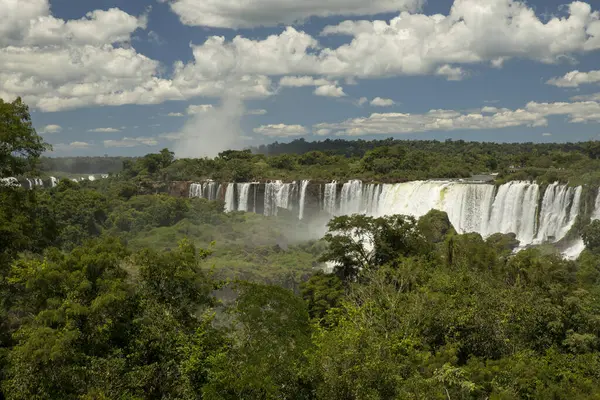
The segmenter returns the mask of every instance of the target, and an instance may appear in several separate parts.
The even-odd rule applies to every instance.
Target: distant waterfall
[[[303,219],[304,217],[304,213],[306,198],[306,191],[308,187],[309,181],[310,180],[302,180],[301,185],[300,191],[299,212],[299,219]]]
[[[536,243],[541,243],[550,238],[554,240],[560,240],[565,236],[574,223],[579,211],[582,187],[573,188],[555,183],[548,186],[544,194],[540,216],[540,227],[536,239]]]
[[[51,178],[50,176],[51,187],[56,187],[59,182],[60,181],[56,178],[52,176]]]
[[[324,189],[323,204],[323,210],[332,215],[337,215],[337,181],[332,181],[334,182],[326,184]]]
[[[235,197],[234,199],[235,184],[233,183],[229,183],[226,190],[225,195],[225,211],[228,212],[235,211]]]
[[[252,185],[251,183],[239,183],[237,184],[238,196],[238,208],[236,208],[240,211],[249,211],[249,195],[250,189]]]
[[[293,202],[292,198],[298,194],[298,186],[296,182],[288,183],[284,183],[280,180],[265,183],[264,208],[264,215],[269,216],[276,216],[278,208],[293,209]]]
[[[366,212],[366,210],[362,210],[363,203],[362,189],[363,191],[363,185],[362,181],[358,180],[351,180],[343,185],[340,198],[340,206],[339,213],[343,215],[349,215],[358,213],[362,212]]]
[[[494,200],[491,209],[491,215],[484,230],[477,231],[485,235],[490,235],[497,232],[507,233],[511,232],[516,234],[518,240],[524,243],[528,244],[533,242],[536,229],[536,221],[539,193],[539,185],[527,182],[514,181],[500,186]]]
[[[220,185],[212,181],[190,184],[189,196],[206,198],[211,200],[225,197],[226,211],[257,211],[257,201],[263,201],[261,197],[264,193],[264,216],[276,216],[279,208],[297,211],[298,219],[304,219],[309,211],[317,207],[332,216],[360,213],[375,216],[401,214],[421,217],[434,208],[445,212],[454,227],[459,233],[476,232],[486,237],[496,233],[514,233],[522,246],[558,241],[564,238],[572,227],[580,211],[582,188],[555,183],[549,185],[544,189],[534,182],[512,181],[497,187],[491,184],[441,180],[417,181],[393,184],[364,183],[358,180],[350,180],[339,186],[337,181],[319,185],[318,190],[309,190],[309,180],[287,183],[278,180],[265,183],[232,183]],[[600,193],[597,194],[594,218],[600,219]]]

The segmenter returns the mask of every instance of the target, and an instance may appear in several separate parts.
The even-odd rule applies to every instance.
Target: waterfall
[[[226,190],[225,197],[225,212],[228,212],[235,211],[235,201],[234,197],[235,185],[234,183],[229,183]]]
[[[60,181],[56,178],[52,176],[51,178],[50,176],[51,186],[52,187],[56,187],[59,182]]]
[[[238,210],[241,211],[248,211],[249,191],[252,184],[250,183],[239,183],[237,184],[238,196]]]
[[[9,177],[5,178],[0,178],[0,186],[18,187],[22,186],[21,185],[18,180],[14,177]]]
[[[189,196],[190,198],[199,197],[203,197],[202,188],[202,184],[195,183],[191,183],[189,189]]]
[[[493,185],[475,184],[456,184],[447,187],[443,194],[443,209],[447,212],[449,219],[457,231],[461,233],[477,232],[482,233],[487,232],[491,210],[494,199],[495,189]]]
[[[277,208],[293,209],[293,201],[290,201],[297,192],[298,190],[298,186],[296,182],[288,183],[284,183],[279,180],[265,183],[264,210],[264,215],[269,216],[277,216]]]
[[[303,219],[304,215],[305,206],[306,198],[306,192],[309,182],[309,180],[302,180],[301,185],[300,191],[299,208],[299,219]]]
[[[539,186],[533,183],[518,181],[513,181],[500,186],[493,202],[491,212],[490,218],[485,229],[479,232],[486,236],[490,235],[497,232],[504,233],[515,233],[521,244],[529,244],[533,242],[536,229],[536,220],[539,195]]]
[[[574,188],[554,183],[549,185],[544,194],[540,215],[540,224],[535,243],[542,243],[549,240],[553,241],[557,241],[563,238],[572,226],[579,211],[582,188],[580,187]]]
[[[394,184],[364,183],[358,180],[351,180],[342,184],[339,193],[337,180],[319,187],[318,207],[330,215],[347,215],[361,213],[377,217],[396,214],[410,215],[419,218],[433,209],[445,211],[454,228],[460,233],[476,232],[486,237],[496,233],[514,233],[522,246],[558,241],[564,238],[575,222],[581,206],[582,187],[572,187],[557,183],[549,184],[544,191],[537,183],[524,181],[513,181],[497,186],[485,183],[470,183],[446,180],[417,181]],[[225,211],[257,211],[256,202],[260,183],[233,183],[220,185],[212,181],[190,184],[189,197],[202,197],[213,200],[225,197]],[[299,220],[306,217],[307,197],[309,181],[285,183],[279,180],[264,184],[264,216],[276,216],[279,208],[297,211]],[[593,219],[600,219],[600,191],[596,199]]]
[[[367,211],[362,209],[362,203],[363,197],[362,195],[363,185],[362,181],[358,180],[352,180],[344,184],[343,183],[340,199],[340,204],[339,213],[343,215],[349,215],[358,213]]]
[[[333,180],[333,182],[326,184],[324,189],[323,202],[323,210],[332,215],[337,215],[337,182]]]

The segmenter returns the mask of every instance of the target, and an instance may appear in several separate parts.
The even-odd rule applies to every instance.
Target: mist
[[[180,132],[180,138],[175,142],[173,149],[177,157],[182,158],[215,157],[222,151],[232,149],[239,149],[241,145],[241,119],[245,112],[245,107],[242,99],[234,94],[227,94],[221,99],[221,103],[216,107],[204,112],[200,112],[188,120]]]

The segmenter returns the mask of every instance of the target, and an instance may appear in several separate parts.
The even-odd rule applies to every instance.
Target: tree
[[[600,220],[594,220],[587,226],[583,230],[582,236],[585,244],[587,248],[593,252],[597,252],[600,251]]]
[[[350,216],[341,216],[333,218],[328,225],[328,232],[323,239],[330,245],[320,258],[321,262],[328,262],[333,264],[335,273],[344,281],[350,281],[355,280],[362,269],[375,268],[394,262],[399,258],[428,253],[430,247],[425,238],[417,228],[417,223],[414,217],[401,215],[397,215],[375,218],[358,214]]]
[[[21,175],[34,168],[41,154],[46,150],[50,148],[36,132],[32,124],[28,106],[24,104],[20,98],[18,98],[10,104],[0,99],[0,176],[4,177]]]

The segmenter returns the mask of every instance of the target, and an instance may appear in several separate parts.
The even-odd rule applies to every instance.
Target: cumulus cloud
[[[591,94],[584,95],[580,95],[571,97],[571,100],[576,101],[591,101],[600,102],[600,92]]]
[[[266,77],[238,74],[234,80],[229,77],[204,76],[194,71],[194,62],[185,65],[181,62],[175,63],[173,75],[168,78],[161,76],[162,67],[159,62],[138,53],[131,45],[132,35],[137,29],[146,29],[147,15],[134,16],[116,8],[92,11],[83,18],[76,20],[65,20],[54,17],[51,13],[48,0],[4,0],[2,4],[4,12],[0,13],[0,98],[11,100],[20,95],[31,107],[50,112],[89,106],[135,104],[156,104],[169,100],[183,100],[198,96],[221,96],[226,78],[230,81],[230,87],[246,97],[263,97],[269,95],[270,80]]]
[[[355,118],[337,123],[322,123],[314,125],[312,129],[316,135],[327,135],[331,134],[349,136],[380,134],[388,135],[393,134],[404,134],[433,131],[474,130],[496,129],[521,126],[537,127],[548,125],[547,117],[559,115],[567,116],[572,123],[600,122],[600,104],[595,102],[557,103],[544,103],[530,102],[524,108],[513,110],[502,108],[485,107],[471,112],[461,112],[453,110],[434,109],[422,114],[396,113],[374,113],[365,118]]]
[[[194,115],[200,113],[209,111],[213,109],[213,105],[211,104],[203,104],[201,105],[191,105],[187,107],[186,111],[188,115]]]
[[[118,147],[122,147],[126,148],[142,146],[153,146],[159,143],[155,138],[151,137],[137,137],[133,138],[125,137],[119,140],[103,140],[104,147],[111,148]]]
[[[581,85],[597,83],[600,83],[600,70],[585,72],[581,72],[577,70],[566,73],[563,77],[554,77],[547,81],[547,84],[559,87],[578,87]]]
[[[380,98],[382,97],[375,97],[370,103],[371,106],[380,107],[387,107],[395,105],[394,101],[390,99]]]
[[[119,132],[122,130],[118,128],[107,127],[105,128],[99,128],[89,129],[88,132],[105,133],[114,133]]]
[[[553,133],[546,132],[541,134],[543,135],[542,136],[548,137],[553,135],[551,134]]]
[[[342,88],[337,86],[333,84],[330,84],[326,85],[320,86],[315,89],[313,93],[318,96],[331,97],[341,97],[346,96]]]
[[[254,132],[265,136],[274,137],[292,137],[305,135],[309,132],[304,126],[300,125],[273,124],[272,124],[268,125],[263,125],[253,130]]]
[[[318,86],[328,85],[332,83],[326,79],[321,78],[317,79],[311,76],[285,76],[280,79],[279,84],[280,87],[295,87]]]
[[[157,104],[169,100],[186,100],[198,97],[238,96],[241,100],[267,97],[276,93],[270,77],[283,77],[279,87],[298,85],[309,80],[319,93],[339,96],[343,91],[334,79],[352,82],[358,79],[405,75],[441,75],[453,81],[466,77],[464,66],[485,63],[497,67],[513,58],[522,58],[548,63],[600,49],[600,13],[583,1],[572,2],[560,16],[542,19],[524,2],[513,0],[455,0],[448,15],[427,15],[402,11],[398,16],[388,21],[349,20],[323,29],[322,35],[349,35],[349,40],[337,47],[323,47],[315,37],[291,27],[262,39],[250,39],[239,35],[229,40],[222,36],[210,36],[202,44],[190,44],[192,55],[190,62],[175,61],[168,76],[162,73],[166,68],[157,61],[137,52],[131,43],[134,32],[147,27],[146,15],[134,16],[116,8],[92,11],[82,19],[64,20],[52,16],[48,0],[4,0],[0,24],[0,97],[11,100],[20,95],[34,108],[49,112],[88,106],[135,104]],[[312,15],[370,15],[384,11],[415,10],[422,0],[377,0],[369,2],[355,0],[305,1],[300,4],[294,0],[257,0],[252,2],[232,0],[172,0],[171,6],[187,23],[214,26],[252,26],[294,21]]]
[[[460,81],[466,76],[466,72],[462,68],[458,67],[453,67],[449,65],[443,65],[436,70],[436,75],[442,76],[446,77],[447,80],[452,81]]]
[[[300,2],[293,0],[280,0],[276,1],[268,0],[241,1],[237,0],[160,0],[164,2],[168,1],[172,9],[179,17],[182,23],[193,26],[203,26],[223,28],[246,28],[262,26],[276,26],[282,24],[292,24],[306,19],[312,16],[324,17],[337,15],[358,16],[401,11],[417,11],[422,5],[425,0],[373,0],[366,2],[362,0],[304,0]]]
[[[177,112],[171,112],[167,114],[167,116],[172,117],[183,117],[184,115],[183,113]]]
[[[357,102],[359,106],[361,106],[367,103],[368,101],[367,97],[362,97],[357,101],[359,102]]]
[[[52,124],[48,125],[47,125],[40,130],[40,133],[57,133],[62,131],[63,129],[60,125]]]

